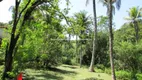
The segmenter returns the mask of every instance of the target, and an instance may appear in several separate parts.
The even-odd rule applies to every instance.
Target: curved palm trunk
[[[110,0],[109,5],[109,45],[110,57],[110,61],[111,67],[112,73],[111,71],[112,75],[112,80],[116,80],[115,72],[114,65],[113,52],[113,38],[112,25],[112,0]]]
[[[97,26],[96,13],[96,5],[95,0],[93,0],[93,5],[94,19],[94,25],[95,23],[94,28],[94,34],[93,47],[92,56],[91,63],[89,69],[90,72],[94,72],[95,71],[94,68],[94,61],[95,59],[94,54],[95,56],[97,45],[96,47],[97,39]]]

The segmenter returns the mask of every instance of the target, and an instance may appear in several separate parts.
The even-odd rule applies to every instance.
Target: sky
[[[134,6],[138,6],[142,7],[141,4],[142,6],[142,0],[121,0],[121,6],[120,10],[118,10],[116,9],[114,17],[115,28],[118,29],[127,21],[123,19],[125,18],[123,17],[127,17],[128,15],[128,13],[126,11],[130,10],[128,9]],[[90,1],[88,5],[87,6],[85,5],[86,1],[87,0],[70,0],[71,4],[70,3],[71,10],[69,11],[69,15],[72,16],[73,16],[73,14],[78,12],[82,10],[84,10],[88,12],[88,16],[89,15],[93,16],[93,9],[92,0],[88,0]],[[12,17],[11,11],[8,9],[12,6],[14,6],[14,4],[15,0],[2,0],[4,1],[0,2],[0,22],[7,22],[11,20],[11,15]],[[101,16],[102,15],[106,16],[106,7],[102,6],[102,4],[97,2],[99,1],[97,0],[96,0],[97,16]],[[59,6],[62,8],[63,8],[67,7],[65,5],[65,0],[61,0],[61,2]]]

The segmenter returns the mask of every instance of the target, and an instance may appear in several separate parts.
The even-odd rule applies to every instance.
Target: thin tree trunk
[[[139,38],[138,32],[139,28],[138,30],[138,25],[136,21],[133,22],[133,23],[136,35],[135,33],[136,40],[136,44],[138,42]]]
[[[0,38],[0,48],[2,44],[2,38]]]
[[[80,56],[80,69],[82,66],[82,51],[83,53],[82,47],[82,43],[81,45]]]
[[[95,59],[94,54],[95,56],[97,45],[96,47],[97,41],[97,22],[96,18],[97,20],[96,15],[96,5],[95,0],[93,0],[93,5],[94,19],[94,37],[95,35],[93,42],[93,49],[92,54],[91,63],[89,69],[90,72],[94,72],[95,71],[94,68],[94,61]]]
[[[114,65],[113,52],[113,38],[112,25],[112,0],[110,0],[109,5],[109,44],[110,58],[111,69],[112,73],[111,71],[112,75],[112,80],[116,80],[115,72]]]
[[[78,44],[77,46],[77,34],[76,36],[76,63],[78,63],[78,55],[77,50],[78,52],[77,48]]]

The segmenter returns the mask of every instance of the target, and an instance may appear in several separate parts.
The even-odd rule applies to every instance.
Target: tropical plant
[[[92,17],[88,16],[86,11],[80,11],[80,12],[73,14],[75,15],[71,18],[70,19],[72,25],[69,27],[71,32],[71,30],[73,30],[71,34],[74,35],[76,35],[76,58],[77,58],[79,46],[81,50],[79,50],[80,52],[79,51],[80,55],[80,68],[82,64],[82,56],[81,56],[84,51],[81,49],[83,49],[83,45],[85,45],[87,41],[88,37],[88,33],[89,33],[91,29],[90,30],[91,26],[91,22],[92,24],[91,18]],[[79,39],[78,40],[80,41],[77,41],[77,36]]]
[[[19,38],[22,33],[22,32],[25,28],[26,23],[27,24],[26,20],[27,22],[31,17],[31,13],[35,10],[36,10],[38,6],[44,3],[50,3],[47,5],[52,5],[52,7],[55,6],[51,4],[56,3],[57,3],[59,2],[55,0],[49,1],[51,0],[28,0],[27,2],[19,0],[15,0],[15,6],[13,12],[13,23],[12,27],[13,25],[11,32],[11,36],[10,40],[7,44],[5,58],[5,67],[3,75],[3,80],[6,78],[9,78],[10,77],[7,72],[11,72],[13,68],[12,67],[14,56],[17,50],[17,47],[15,47],[19,45],[17,45],[18,41]]]
[[[128,10],[130,11],[127,11],[129,16],[130,17],[125,17],[124,19],[128,21],[129,21],[130,24],[134,27],[135,31],[135,38],[137,43],[139,39],[139,25],[138,27],[139,24],[142,19],[142,8],[137,7],[133,7]]]
[[[95,71],[94,68],[94,63],[95,59],[94,56],[96,52],[97,48],[97,19],[96,14],[97,16],[96,11],[96,0],[93,0],[93,8],[94,22],[94,34],[93,47],[92,56],[90,65],[89,70],[90,72],[94,72]],[[86,0],[86,6],[89,2],[89,0]]]
[[[115,9],[113,5],[115,3],[116,3],[116,7],[119,11],[121,3],[121,0],[101,0],[102,4],[107,7],[107,12],[109,19],[109,45],[110,57],[110,61],[112,72],[112,80],[116,80],[115,72],[114,67],[113,53],[113,38],[112,25],[112,21],[113,17],[112,13],[115,13],[114,10],[115,12]]]

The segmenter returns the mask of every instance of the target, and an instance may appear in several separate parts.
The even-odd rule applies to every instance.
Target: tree
[[[115,9],[113,5],[115,3],[116,3],[116,7],[119,11],[121,3],[121,0],[99,0],[101,1],[103,5],[107,7],[107,12],[109,19],[109,46],[110,56],[110,60],[112,72],[112,80],[116,80],[115,72],[114,67],[113,53],[113,38],[112,25],[112,21],[113,17],[112,12],[115,13]]]
[[[93,8],[94,22],[94,34],[93,47],[92,56],[90,65],[89,70],[90,72],[94,72],[95,71],[94,68],[94,59],[95,61],[94,56],[95,55],[97,48],[97,23],[96,10],[96,4],[95,0],[93,0]],[[86,0],[86,6],[88,4],[89,0]]]
[[[112,25],[112,0],[109,0],[109,8],[108,6],[109,12],[109,16],[108,14],[109,18],[109,46],[110,56],[110,60],[112,72],[111,71],[112,75],[112,80],[116,80],[115,72],[114,67],[113,53],[113,38]]]
[[[82,58],[83,48],[83,44],[85,44],[86,40],[82,40],[88,38],[87,37],[87,31],[88,31],[91,24],[92,23],[90,19],[91,19],[90,16],[87,16],[87,12],[83,11],[79,11],[81,12],[75,14],[75,20],[76,22],[75,23],[76,27],[74,28],[76,33],[78,34],[78,36],[81,40],[79,41],[81,46],[81,48],[80,52],[81,50],[80,55],[80,68],[82,64]]]
[[[142,8],[137,7],[133,7],[128,10],[130,11],[127,11],[129,16],[130,17],[126,17],[125,20],[130,21],[130,25],[131,23],[134,28],[135,30],[135,38],[137,43],[139,39],[139,28],[138,24],[142,19]]]
[[[131,79],[134,78],[132,79],[136,78],[135,79],[137,78],[138,80],[138,76],[136,75],[140,70],[141,72],[141,67],[142,67],[140,62],[141,62],[142,59],[141,56],[142,58],[141,51],[142,53],[141,48],[141,41],[142,35],[140,31],[139,34],[139,40],[137,44],[134,43],[136,43],[135,38],[135,32],[133,26],[132,28],[132,24],[123,23],[125,24],[121,26],[121,28],[116,31],[115,30],[114,37],[115,35],[114,40],[114,50],[116,58],[116,63],[115,61],[116,67],[116,69],[128,71],[131,73]],[[139,26],[139,30],[141,30],[142,28],[142,23],[139,23],[138,26]],[[130,77],[129,78],[130,80]]]
[[[13,57],[15,48],[16,45],[20,35],[22,31],[26,21],[28,20],[32,12],[36,7],[45,2],[50,2],[52,1],[44,0],[39,0],[33,1],[29,0],[26,2],[20,0],[15,0],[14,16],[13,22],[13,26],[11,31],[11,35],[10,42],[7,43],[5,58],[5,68],[3,74],[3,80],[5,80],[5,78],[9,78],[11,76],[7,75],[9,74],[7,73],[12,71],[12,66],[14,55]],[[23,2],[24,4],[23,6],[22,4],[22,8],[21,5],[19,5]],[[21,6],[21,9],[18,8],[20,8]]]
[[[113,38],[112,25],[112,7],[113,1],[112,0],[109,0],[109,7],[108,8],[109,12],[109,16],[108,14],[109,18],[109,46],[110,56],[110,60],[112,72],[112,80],[116,80],[115,72],[114,65],[113,52]],[[118,0],[118,4],[117,2],[118,5],[117,6],[119,10],[120,7],[120,1],[122,0]],[[114,1],[116,2],[115,0]]]

